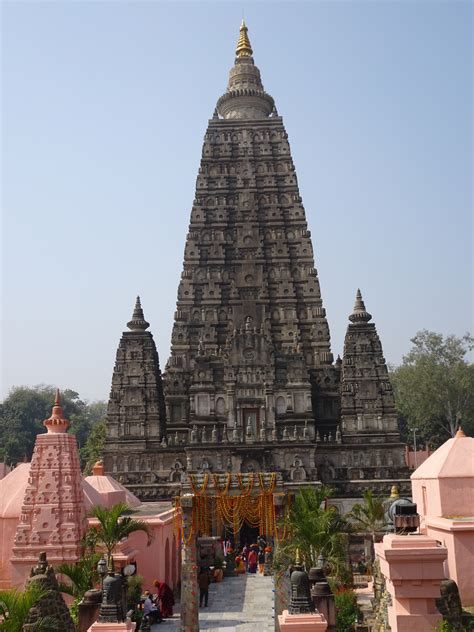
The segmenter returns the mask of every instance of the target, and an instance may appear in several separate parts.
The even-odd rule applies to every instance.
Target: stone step
[[[273,606],[273,578],[259,575],[248,574],[240,576],[225,578],[223,582],[216,584],[211,584],[209,591],[209,603],[207,608],[201,608],[199,618],[200,629],[209,632],[274,632],[275,628]],[[179,613],[177,612],[172,619],[166,619],[163,623],[152,627],[152,632],[179,632],[180,628]]]

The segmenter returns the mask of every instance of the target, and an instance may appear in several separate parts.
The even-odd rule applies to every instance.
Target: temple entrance
[[[258,539],[260,535],[258,527],[253,527],[247,523],[244,523],[241,528],[239,534],[238,533],[239,546],[242,547],[246,545],[250,546],[252,544],[257,543]]]
[[[175,500],[175,524],[176,540],[181,543],[182,559],[181,617],[180,624],[180,632],[199,632],[199,602],[197,544],[198,537],[228,534],[233,545],[242,547],[246,543],[251,545],[257,542],[259,537],[264,536],[267,541],[278,541],[277,520],[286,503],[286,495],[283,491],[281,473],[251,472],[243,473],[212,473],[188,474],[181,484],[181,494]],[[227,547],[226,560],[226,568],[231,568],[233,578],[235,565],[235,551],[229,552]],[[246,575],[239,579],[247,581]],[[232,556],[229,563],[228,555]]]

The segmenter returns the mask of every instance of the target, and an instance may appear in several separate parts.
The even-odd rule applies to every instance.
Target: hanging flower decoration
[[[256,475],[251,472],[245,475],[226,473],[224,481],[217,474],[211,473],[213,485],[209,487],[209,473],[205,473],[201,485],[197,480],[195,475],[189,473],[189,480],[193,495],[192,511],[185,517],[181,504],[180,496],[175,498],[175,532],[176,542],[182,542],[186,545],[190,544],[193,537],[200,535],[208,535],[212,533],[212,525],[219,522],[236,535],[245,523],[258,528],[261,535],[273,536],[278,540],[284,537],[285,533],[280,535],[277,530],[274,497],[277,476],[275,472],[271,473],[268,480],[261,472]],[[237,489],[229,493],[233,479]],[[255,481],[259,486],[253,493]]]

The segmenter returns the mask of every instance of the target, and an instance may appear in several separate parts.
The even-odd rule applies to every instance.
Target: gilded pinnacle
[[[247,57],[251,57],[253,53],[248,35],[248,30],[243,19],[240,28],[240,32],[239,39],[237,44],[236,53],[237,58]]]

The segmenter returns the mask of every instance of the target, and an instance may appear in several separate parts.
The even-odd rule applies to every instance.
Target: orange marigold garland
[[[217,474],[212,474],[214,482],[214,486],[218,495],[225,494],[227,494],[230,486],[232,476],[230,472],[229,472],[227,473],[226,474],[226,481],[224,486],[222,489],[219,485],[219,478]]]
[[[242,479],[242,475],[239,473],[236,474],[236,477],[239,488],[243,494],[248,495],[251,493],[254,483],[254,474],[250,471],[247,476],[248,476],[248,482],[246,487],[245,488]]]
[[[190,543],[193,537],[199,534],[206,535],[211,534],[214,517],[236,534],[246,521],[251,527],[258,527],[260,533],[280,540],[286,538],[286,524],[281,534],[276,526],[276,514],[274,500],[274,491],[276,483],[276,473],[272,472],[267,487],[265,483],[264,473],[258,473],[259,495],[251,495],[257,476],[250,472],[245,483],[241,474],[237,472],[235,479],[240,492],[239,496],[228,495],[232,480],[232,473],[225,473],[225,482],[223,486],[218,474],[211,473],[215,493],[205,493],[208,488],[209,474],[205,473],[200,487],[194,474],[189,474],[189,480],[194,495],[192,512],[186,525],[179,495],[175,500],[174,527],[176,542]]]
[[[190,485],[195,496],[199,496],[205,493],[205,492],[207,488],[209,477],[209,475],[206,471],[203,478],[203,482],[200,490],[199,491],[196,487],[196,478],[194,474],[189,474]]]
[[[265,489],[265,484],[264,477],[262,472],[258,472],[259,483],[260,487],[264,493],[273,493],[275,487],[276,481],[276,474],[277,473],[273,472],[270,474],[270,480],[269,485],[267,489]]]

